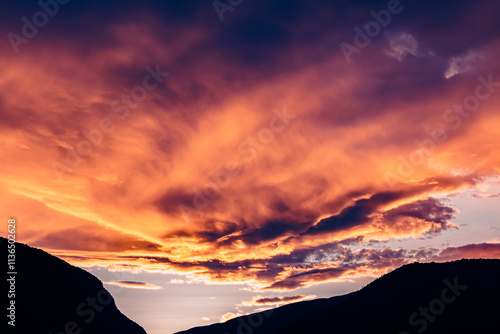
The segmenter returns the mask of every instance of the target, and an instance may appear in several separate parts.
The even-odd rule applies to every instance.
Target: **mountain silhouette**
[[[20,243],[15,243],[15,275],[9,275],[7,266],[8,240],[0,236],[0,246],[4,267],[4,279],[2,279],[2,294],[4,294],[4,311],[2,327],[7,328],[7,333],[75,334],[146,334],[144,329],[121,313],[117,308],[113,298],[96,277],[89,273],[43,251]],[[10,300],[15,300],[15,327],[7,324],[10,319],[5,317],[5,313],[9,314]],[[14,292],[15,298],[6,298],[9,290]]]
[[[403,266],[379,278],[360,290],[343,296],[300,302],[283,306],[275,309],[233,319],[223,323],[193,328],[176,334],[301,334],[310,333],[371,334],[377,333],[384,334],[434,333],[438,334],[465,333],[498,333],[500,309],[500,259],[475,259],[441,263],[414,263]]]

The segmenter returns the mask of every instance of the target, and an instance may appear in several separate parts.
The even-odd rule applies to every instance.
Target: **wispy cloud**
[[[389,56],[395,58],[401,62],[405,56],[409,55],[418,56],[420,52],[417,40],[411,34],[402,32],[397,34],[392,35],[388,35],[389,45],[389,49],[384,52]]]
[[[500,157],[498,153],[500,43],[497,37],[498,2],[418,3],[418,10],[405,9],[388,27],[387,39],[374,39],[349,67],[337,46],[347,35],[351,39],[361,11],[370,16],[371,7],[349,8],[335,2],[321,1],[304,8],[296,3],[283,9],[269,4],[247,4],[218,25],[191,1],[178,2],[179,11],[173,2],[149,2],[138,10],[130,3],[121,4],[119,13],[113,5],[90,0],[84,9],[68,3],[55,19],[15,55],[8,41],[0,46],[0,66],[5,69],[0,80],[0,127],[2,131],[0,212],[18,213],[23,228],[22,241],[41,247],[79,266],[99,264],[191,275],[189,279],[210,283],[252,284],[256,289],[289,290],[358,275],[377,275],[421,256],[412,249],[376,249],[374,243],[425,237],[429,239],[458,228],[456,206],[436,198],[468,189],[499,173]],[[476,89],[479,73],[490,80],[478,91],[487,98],[476,111],[452,108]],[[141,101],[147,65],[171,74]],[[435,129],[457,128],[427,159],[419,159]],[[410,160],[423,162],[391,189],[385,179],[386,171],[407,170]],[[19,31],[20,16],[0,20],[6,31]],[[52,161],[66,166],[63,183],[59,182]],[[442,20],[443,9],[453,11],[455,20]],[[481,50],[481,62],[472,54],[467,50]],[[480,25],[470,11],[481,12]],[[457,75],[451,81],[442,76],[444,72]],[[68,30],[67,22],[85,28]],[[312,25],[307,15],[318,17]],[[104,13],[117,13],[111,19]],[[111,124],[115,130],[104,133]]]
[[[159,286],[143,282],[129,281],[105,281],[104,284],[118,286],[124,288],[136,289],[157,290],[161,289],[161,287]]]
[[[496,193],[498,194],[474,194],[471,196],[478,198],[493,198],[500,197],[500,193]]]
[[[452,57],[449,61],[449,67],[446,71],[444,75],[448,79],[458,74],[466,72],[470,70],[481,61],[482,57],[480,53],[474,51],[470,51],[463,55]]]
[[[271,305],[278,306],[301,301],[308,300],[316,298],[316,295],[291,295],[293,296],[272,297],[256,296],[249,300],[242,301],[241,306],[262,306]]]

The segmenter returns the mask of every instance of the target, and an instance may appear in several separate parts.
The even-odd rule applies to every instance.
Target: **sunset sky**
[[[397,0],[385,1],[252,1],[248,0],[196,1],[11,1],[0,4],[0,88],[0,211],[5,223],[0,235],[7,236],[7,218],[16,217],[18,241],[42,249],[98,276],[116,299],[119,308],[151,334],[169,333],[292,302],[347,293],[406,263],[480,257],[500,258],[500,19],[500,1],[466,1]]]

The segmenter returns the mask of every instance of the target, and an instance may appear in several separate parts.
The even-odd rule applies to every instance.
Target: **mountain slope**
[[[500,311],[500,260],[464,260],[446,263],[415,263],[403,266],[378,279],[359,291],[343,296],[298,303],[285,306],[269,311],[268,315],[252,315],[233,319],[225,323],[191,329],[178,334],[240,334],[349,333],[398,333],[402,334],[415,333],[485,333],[498,330],[498,315]]]
[[[15,298],[4,298],[5,311],[11,300],[15,300],[15,327],[7,325],[8,333],[79,334],[143,334],[147,333],[139,325],[129,319],[117,309],[113,298],[96,277],[81,269],[72,266],[64,261],[41,250],[19,243],[15,243],[15,284],[11,287],[9,279],[12,275],[5,276],[7,271],[3,269],[2,293],[15,289]],[[7,239],[0,237],[1,256],[7,266]]]
[[[175,334],[225,334],[227,333],[250,334],[253,329],[254,333],[275,333],[289,324],[291,320],[300,318],[309,312],[325,310],[344,301],[350,295],[345,295],[327,299],[317,299],[313,301],[304,301],[282,306],[275,309],[236,318],[223,323],[219,323],[201,327],[197,327],[184,331]]]

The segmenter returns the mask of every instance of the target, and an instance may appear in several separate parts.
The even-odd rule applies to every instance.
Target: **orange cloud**
[[[104,284],[118,286],[123,288],[140,289],[155,290],[162,289],[160,288],[162,287],[151,284],[142,282],[128,281],[110,281],[106,282],[103,282]]]
[[[224,322],[225,322],[234,318],[241,316],[243,314],[237,313],[237,314],[230,312],[229,312],[222,315],[219,320],[221,323]]]
[[[9,45],[0,47],[3,72],[0,82],[1,174],[0,211],[16,217],[22,226],[21,241],[41,247],[80,266],[101,264],[187,274],[207,282],[251,283],[261,289],[291,289],[362,274],[374,275],[417,258],[417,251],[370,250],[366,243],[435,235],[458,226],[451,222],[458,211],[436,197],[462,191],[500,173],[498,106],[500,102],[499,73],[500,40],[488,32],[498,18],[484,14],[481,27],[471,23],[470,36],[455,35],[457,22],[468,22],[468,16],[449,25],[430,35],[409,20],[413,39],[433,50],[435,55],[420,59],[416,51],[395,59],[386,55],[387,41],[379,38],[347,67],[343,55],[324,46],[332,39],[340,43],[340,32],[327,30],[307,44],[302,36],[311,36],[309,24],[295,24],[287,30],[275,26],[260,45],[246,29],[210,29],[204,20],[165,20],[154,11],[143,9],[122,20],[96,20],[91,37],[81,30],[70,36],[63,29],[47,30],[14,55]],[[466,38],[483,59],[445,78],[450,63],[468,54],[455,49]],[[445,250],[442,258],[452,258],[461,254],[491,254],[491,251]],[[332,17],[345,18],[334,11]]]
[[[472,244],[459,247],[449,247],[445,249],[439,254],[439,259],[449,261],[456,260],[466,258],[470,259],[475,258],[500,258],[500,244],[490,243],[483,243],[479,244]]]

